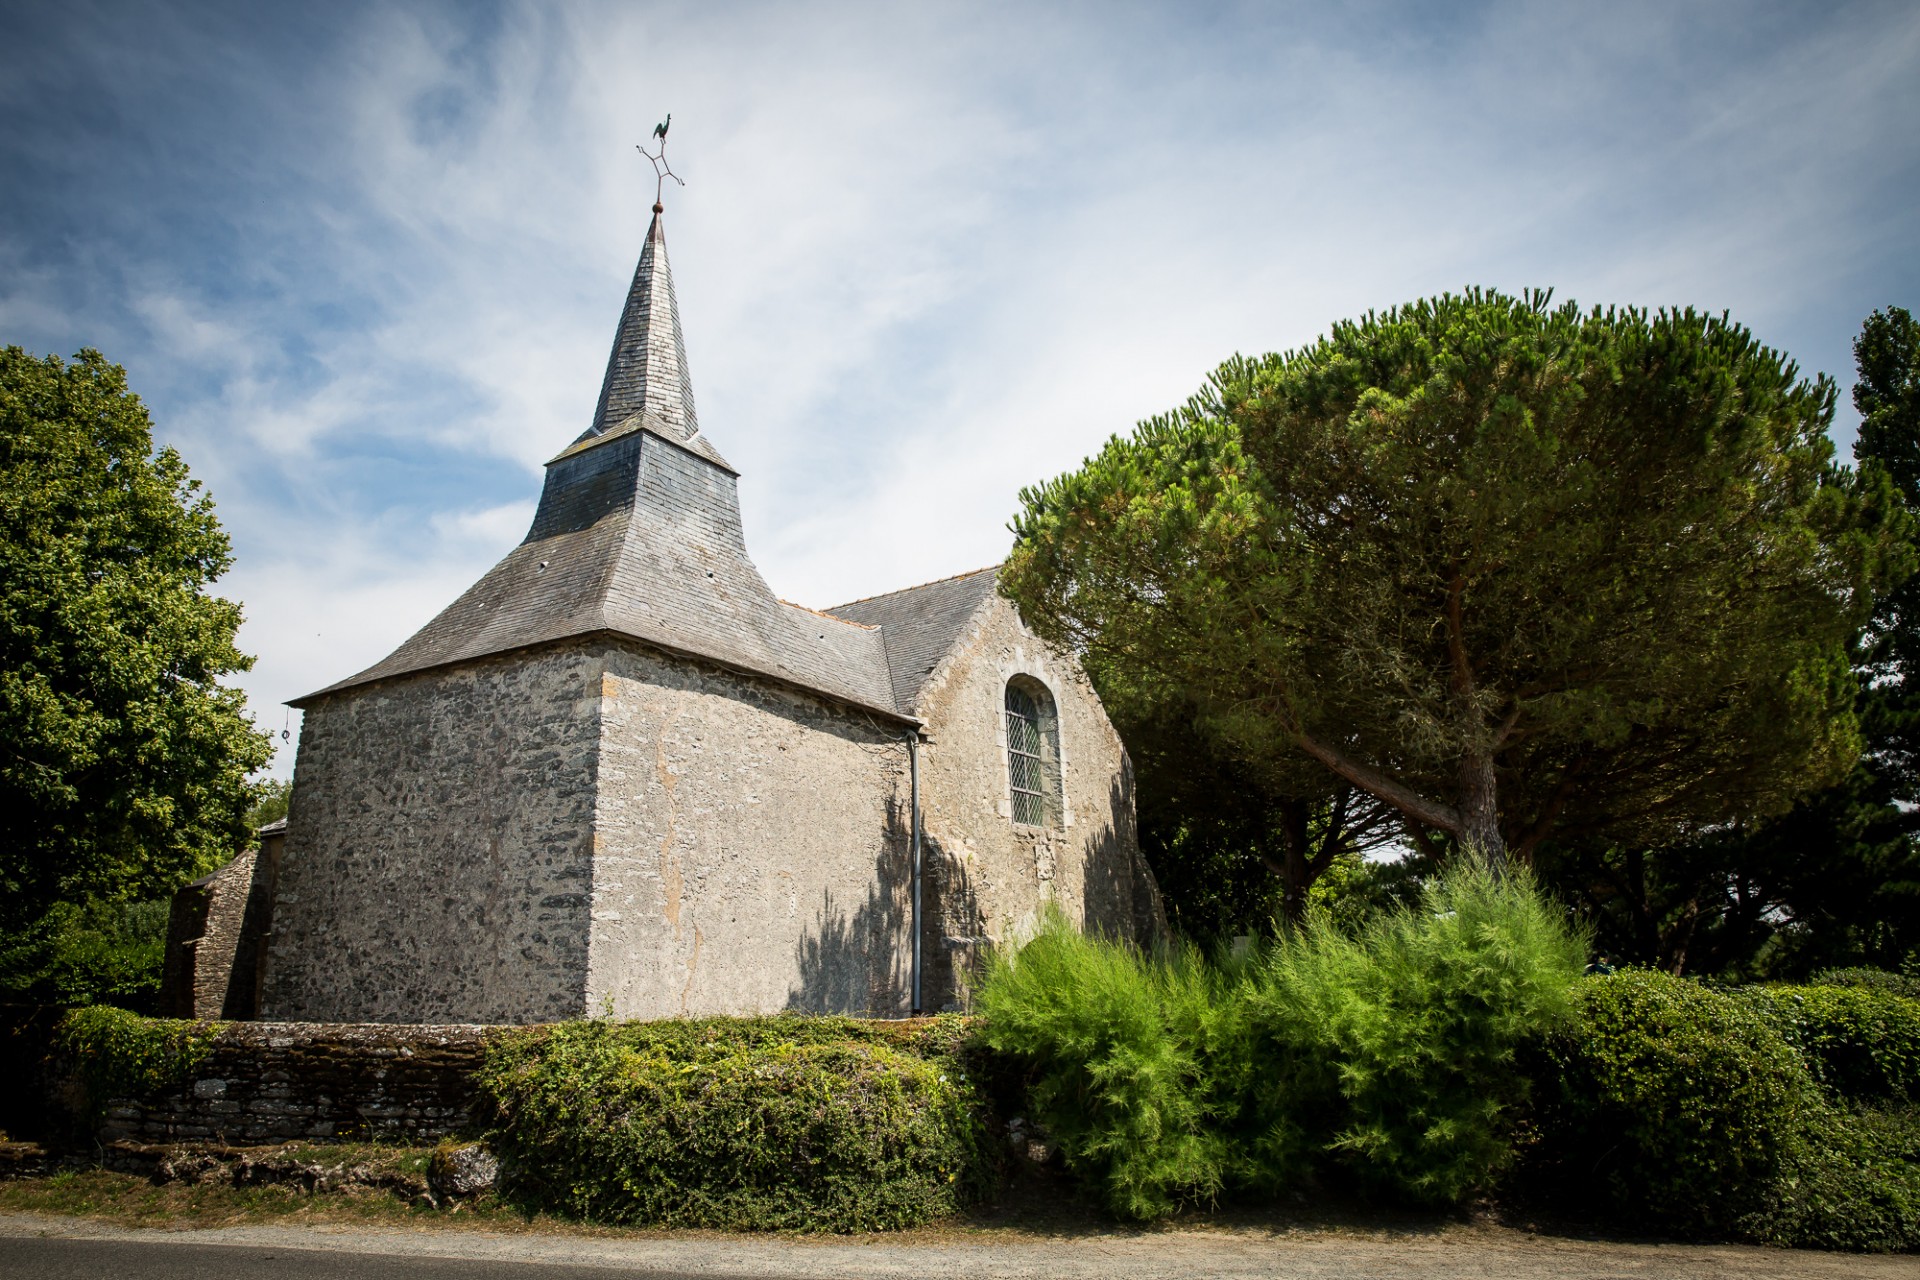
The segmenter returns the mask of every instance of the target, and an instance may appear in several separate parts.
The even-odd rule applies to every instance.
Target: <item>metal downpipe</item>
[[[911,1013],[918,1017],[923,1011],[922,868],[922,836],[918,760],[918,729],[909,731],[907,736],[910,770],[911,838],[910,847],[911,924]]]

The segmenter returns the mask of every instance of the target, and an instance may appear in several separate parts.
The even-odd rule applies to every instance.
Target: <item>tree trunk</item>
[[[1495,872],[1504,872],[1507,861],[1507,848],[1499,823],[1497,784],[1492,756],[1488,753],[1469,752],[1461,758],[1460,827],[1457,833],[1465,846],[1479,855]]]
[[[1282,858],[1281,871],[1283,898],[1283,915],[1289,926],[1299,926],[1305,919],[1308,892],[1314,876],[1309,863],[1310,805],[1303,801],[1281,801],[1278,806],[1279,825],[1282,837]]]
[[[1701,914],[1699,901],[1697,897],[1688,901],[1680,923],[1676,925],[1668,951],[1668,955],[1663,958],[1663,967],[1677,978],[1684,975],[1691,944],[1697,930]]]
[[[1644,963],[1657,964],[1661,957],[1660,935],[1646,881],[1645,855],[1639,847],[1629,847],[1625,854],[1628,889],[1628,898],[1632,919],[1634,940],[1639,959]]]
[[[1464,749],[1459,766],[1460,789],[1456,835],[1469,853],[1479,857],[1497,874],[1504,874],[1507,862],[1507,847],[1499,822],[1498,795],[1493,753],[1498,741],[1486,734],[1482,711],[1475,706],[1477,679],[1466,643],[1464,616],[1466,581],[1456,567],[1448,587],[1447,608],[1447,634],[1451,669],[1451,691],[1458,704],[1459,724],[1468,742],[1480,744]]]

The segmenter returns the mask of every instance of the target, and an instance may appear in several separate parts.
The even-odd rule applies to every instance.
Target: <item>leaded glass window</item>
[[[1043,691],[1023,687],[1023,683],[1010,683],[1005,690],[1005,707],[1009,776],[1013,821],[1036,826],[1049,825],[1058,783],[1058,757],[1057,730],[1050,700]]]

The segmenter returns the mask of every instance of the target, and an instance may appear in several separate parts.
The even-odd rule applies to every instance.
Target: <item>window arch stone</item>
[[[1020,673],[1007,680],[1004,696],[1005,737],[1012,820],[1018,824],[1041,827],[1061,826],[1064,812],[1058,711],[1054,696],[1043,682]]]

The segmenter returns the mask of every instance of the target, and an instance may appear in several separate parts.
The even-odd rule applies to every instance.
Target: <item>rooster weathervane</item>
[[[657,213],[663,211],[661,198],[665,179],[671,177],[678,184],[684,187],[684,180],[672,171],[665,155],[666,141],[671,122],[671,112],[656,126],[651,135],[657,144],[657,152],[649,152],[645,145],[637,144],[636,149],[653,164],[656,174],[656,198],[653,210]]]

